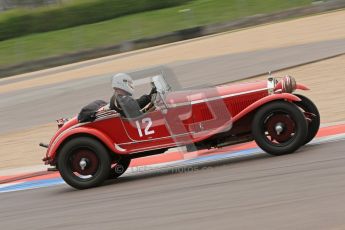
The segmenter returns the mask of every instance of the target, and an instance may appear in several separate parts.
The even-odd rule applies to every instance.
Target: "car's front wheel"
[[[71,186],[78,189],[85,189],[97,186],[101,184],[108,178],[109,174],[109,169],[111,166],[111,162],[110,157],[106,148],[98,141],[92,138],[86,137],[77,137],[67,142],[62,148],[59,152],[58,159],[58,167],[61,175],[65,182]]]
[[[291,153],[295,151],[304,144],[307,134],[308,129],[307,122],[301,110],[295,104],[284,101],[275,101],[261,107],[255,114],[252,124],[252,132],[254,139],[260,148],[261,148],[268,153],[274,155],[282,155]]]

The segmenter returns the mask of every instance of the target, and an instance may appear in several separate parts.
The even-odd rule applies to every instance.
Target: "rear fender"
[[[251,112],[255,110],[263,105],[268,103],[272,101],[279,100],[284,100],[292,102],[295,101],[300,101],[302,100],[298,97],[292,94],[286,93],[283,93],[279,94],[273,94],[265,97],[255,102],[243,110],[233,118],[233,122],[235,122]]]
[[[57,153],[60,148],[69,140],[74,137],[81,136],[81,135],[86,136],[90,136],[98,140],[102,143],[111,151],[116,153],[122,153],[118,151],[115,148],[114,142],[105,134],[95,129],[87,127],[78,127],[73,129],[67,130],[61,133],[55,140],[49,148],[48,150],[47,157],[52,161],[54,161]],[[125,153],[123,152],[122,152],[123,155]]]

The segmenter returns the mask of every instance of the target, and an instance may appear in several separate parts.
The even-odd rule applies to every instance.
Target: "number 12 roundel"
[[[144,129],[144,133],[142,130],[140,124],[140,122],[138,121],[134,122],[136,123],[137,130],[140,137],[151,135],[155,133],[155,131],[151,129],[150,131],[150,129],[152,126],[152,122],[151,118],[148,117],[141,120],[142,125],[143,123],[145,127]]]

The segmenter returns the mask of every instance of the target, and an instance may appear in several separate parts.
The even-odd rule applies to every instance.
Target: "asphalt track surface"
[[[188,229],[345,229],[345,141],[306,146],[294,154],[278,157],[272,157],[264,153],[234,159],[196,165],[191,168],[182,168],[177,172],[172,170],[161,173],[145,173],[141,175],[124,177],[97,188],[81,191],[77,191],[66,185],[0,194],[0,229]],[[6,94],[0,96],[2,132],[53,121],[57,116],[76,113],[81,106],[96,98],[108,98],[111,92],[106,90],[110,81],[109,76],[89,77],[84,80],[67,82],[57,85]],[[230,81],[282,65],[291,65],[295,59],[311,55],[314,51],[319,54],[314,57],[322,55],[334,45],[338,53],[345,43],[344,39],[328,43],[322,52],[319,43],[274,50],[261,51],[236,55],[244,55],[235,66],[228,64],[238,56],[229,55],[185,63],[174,63],[170,66],[178,76],[188,76],[195,79],[199,76],[206,76],[213,72],[215,77],[214,85],[225,78]],[[5,126],[12,119],[18,123]],[[185,79],[187,84],[195,80]],[[15,101],[22,101],[14,105]]]
[[[140,176],[120,178],[101,187],[80,191],[75,190],[66,185],[27,191],[0,194],[0,215],[1,229],[165,229],[314,229],[345,229],[345,158],[344,153],[345,143],[341,141],[327,144],[306,146],[294,154],[277,157],[261,154],[212,163],[207,163],[184,169],[167,171],[163,173],[144,173]]]
[[[340,39],[293,46],[226,55],[185,62],[180,61],[168,64],[166,67],[170,69],[183,87],[193,87],[203,85],[213,85],[243,79],[255,75],[264,73],[273,70],[281,69],[345,53],[345,39]],[[85,105],[94,100],[99,99],[109,100],[112,92],[110,81],[112,73],[109,74],[100,76],[92,76],[78,80],[73,80],[57,84],[15,91],[7,93],[0,93],[0,106],[1,110],[0,117],[0,134],[32,127],[52,122],[59,118],[72,116],[79,112],[80,108]],[[142,70],[134,70],[131,75],[136,79],[146,77],[157,72],[157,68],[153,67]],[[32,79],[41,75],[33,75]],[[3,82],[12,81],[10,77],[9,79]],[[96,60],[94,64],[98,63]]]

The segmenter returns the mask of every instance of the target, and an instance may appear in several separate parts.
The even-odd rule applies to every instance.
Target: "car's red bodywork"
[[[133,155],[144,152],[149,155],[157,150],[161,149],[162,151],[175,146],[200,143],[204,140],[210,140],[210,143],[217,136],[233,138],[228,143],[233,143],[247,136],[250,132],[252,115],[254,111],[263,105],[275,100],[283,100],[293,102],[301,99],[291,93],[284,93],[284,83],[278,82],[274,85],[274,89],[270,89],[267,81],[262,81],[258,82],[234,84],[217,86],[212,88],[198,90],[169,92],[166,98],[166,110],[157,109],[138,118],[129,120],[122,117],[115,112],[100,113],[95,121],[79,124],[76,117],[68,121],[59,129],[51,140],[44,160],[46,164],[55,165],[57,155],[61,146],[73,137],[82,136],[89,136],[98,140],[104,144],[113,155]],[[299,84],[295,84],[294,89],[308,90],[306,86]],[[225,133],[228,135],[220,135]]]

